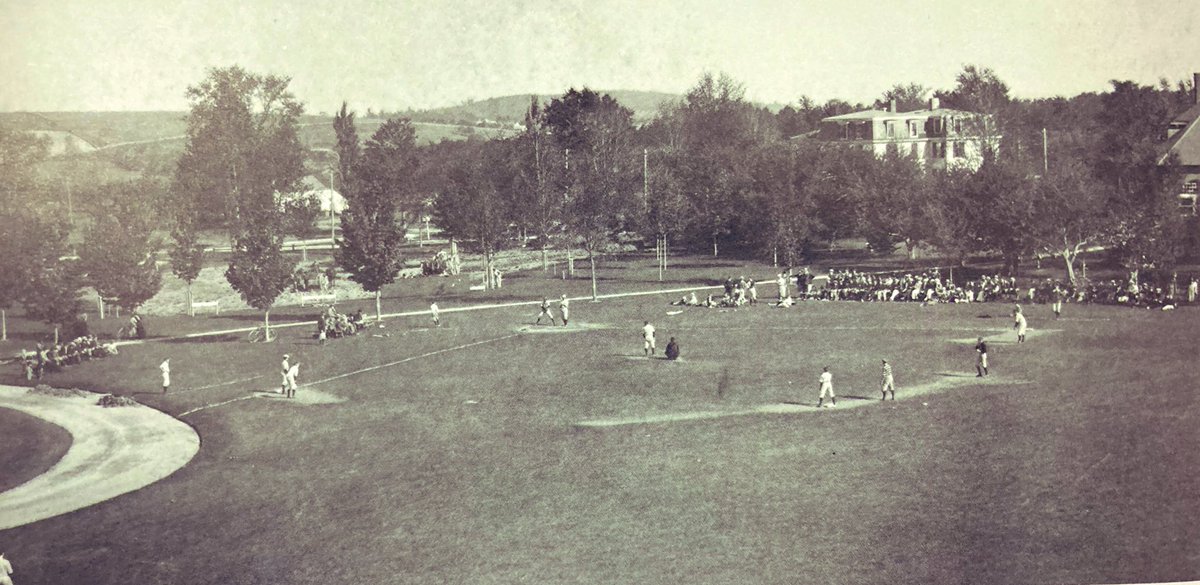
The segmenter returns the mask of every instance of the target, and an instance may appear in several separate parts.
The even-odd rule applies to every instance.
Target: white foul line
[[[182,417],[206,409],[224,405],[243,400],[254,398],[256,396],[252,394],[250,395],[244,396],[216,403],[201,406],[185,411],[177,416]]]
[[[383,364],[373,366],[341,374],[328,378],[303,384],[308,387],[376,370],[389,367],[410,361],[439,354],[503,340],[519,336],[519,333],[516,333],[495,338],[478,341],[449,348],[434,351]]]

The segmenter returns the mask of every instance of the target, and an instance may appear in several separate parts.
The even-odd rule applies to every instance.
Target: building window
[[[849,124],[843,124],[842,126],[843,134],[843,138],[847,140],[851,139],[851,133]]]
[[[910,147],[911,155],[914,159],[919,158],[919,149],[918,144],[914,142]]]
[[[933,142],[931,145],[931,158],[938,159],[945,158],[945,143],[937,142]]]
[[[888,138],[895,138],[895,121],[885,121],[885,133]]]
[[[909,137],[914,137],[914,138],[918,136],[918,122],[914,120],[910,120],[907,122]]]
[[[1192,181],[1184,182],[1183,190],[1182,192],[1186,194],[1190,194],[1194,195],[1198,193],[1198,181],[1194,180]]]

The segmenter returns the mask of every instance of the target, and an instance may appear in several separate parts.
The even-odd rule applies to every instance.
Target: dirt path
[[[144,487],[166,477],[186,464],[198,452],[200,439],[190,426],[157,410],[144,406],[105,408],[95,405],[99,395],[91,394],[85,397],[58,397],[29,393],[25,387],[0,386],[0,406],[29,414],[61,427],[72,435],[72,444],[64,456],[45,473],[0,494],[0,530],[12,528],[80,509]]]

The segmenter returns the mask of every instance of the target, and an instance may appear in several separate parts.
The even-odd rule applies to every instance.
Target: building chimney
[[[1200,104],[1200,72],[1193,73],[1193,85],[1194,101],[1196,104]]]
[[[892,113],[896,113],[897,111],[897,102],[895,99],[891,99],[889,105],[889,112]]]
[[[940,101],[938,97],[931,97],[929,101],[929,110],[936,110],[940,108]]]

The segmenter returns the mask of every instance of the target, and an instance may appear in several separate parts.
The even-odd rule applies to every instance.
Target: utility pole
[[[1048,154],[1047,135],[1047,131],[1044,127],[1042,130],[1043,153],[1044,175],[1048,173]]]

